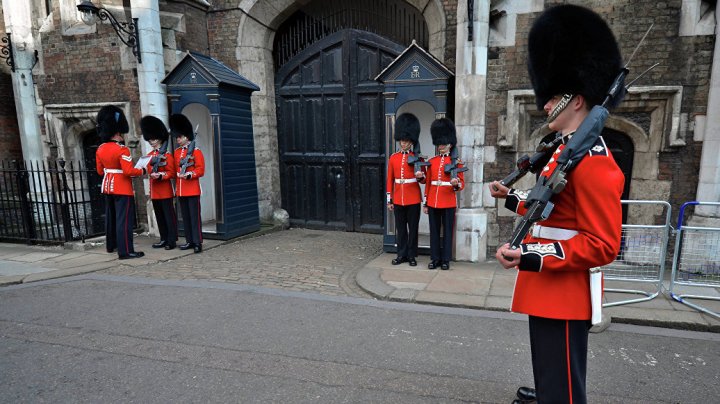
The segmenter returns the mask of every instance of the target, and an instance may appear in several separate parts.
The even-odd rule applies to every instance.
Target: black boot
[[[534,388],[526,387],[521,387],[517,389],[516,395],[519,403],[532,403],[537,401],[536,391]]]
[[[179,248],[181,250],[186,250],[190,249],[194,247],[194,244],[192,243],[185,243],[187,244],[180,245]]]
[[[160,242],[152,244],[152,248],[162,248],[166,246],[167,244],[168,243],[164,240],[161,240]]]
[[[140,251],[136,251],[138,252],[132,252],[125,255],[119,255],[119,259],[121,260],[137,258],[140,258],[144,256],[144,253]]]

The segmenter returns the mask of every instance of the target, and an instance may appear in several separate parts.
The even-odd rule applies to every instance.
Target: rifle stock
[[[168,141],[165,141],[159,150],[157,155],[153,159],[151,163],[152,165],[152,173],[156,173],[159,171],[159,167],[167,165],[165,154],[166,154],[168,146]]]
[[[413,173],[415,173],[422,170],[422,167],[431,165],[428,162],[422,161],[423,156],[421,156],[420,144],[413,144],[413,155],[408,157],[407,161],[409,165],[413,166]]]
[[[188,167],[192,166],[194,165],[193,158],[194,160],[193,154],[195,147],[195,139],[188,144],[187,155],[180,160],[181,171],[180,172],[181,175],[185,175]]]
[[[444,171],[450,174],[452,179],[457,179],[460,172],[468,171],[468,167],[458,167],[458,162],[457,147],[452,147],[450,154],[451,162],[450,164],[444,166]]]

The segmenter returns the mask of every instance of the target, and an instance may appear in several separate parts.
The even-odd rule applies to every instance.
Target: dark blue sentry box
[[[434,147],[430,138],[429,127],[432,120],[444,117],[448,114],[448,93],[453,81],[454,74],[442,63],[414,41],[374,79],[384,84],[384,104],[386,136],[385,163],[397,148],[394,139],[394,126],[397,115],[408,112],[417,116],[421,122],[420,144],[424,155],[432,158]],[[384,211],[384,227],[383,248],[385,252],[396,252],[395,227],[393,212]],[[429,233],[425,230],[427,226],[427,215],[421,215],[420,228],[418,236],[418,248],[421,253],[429,253]]]
[[[251,106],[251,93],[259,91],[259,87],[217,60],[198,53],[188,52],[181,62],[162,80],[167,87],[172,114],[184,113],[197,128],[196,145],[204,154],[206,166],[205,177],[201,178],[202,195],[201,200],[203,231],[203,237],[225,240],[260,230],[257,181]]]

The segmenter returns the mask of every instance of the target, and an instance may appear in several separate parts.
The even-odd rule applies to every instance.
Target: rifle
[[[194,158],[193,153],[195,149],[195,140],[197,137],[197,131],[199,127],[199,123],[195,129],[195,138],[189,143],[187,151],[187,155],[181,159],[179,163],[181,168],[180,175],[183,176],[185,175],[188,167],[194,166]]]
[[[652,24],[637,46],[626,64],[620,71],[611,85],[602,104],[594,106],[570,139],[563,151],[557,159],[557,166],[549,178],[540,176],[537,182],[530,192],[525,202],[526,212],[516,227],[509,242],[511,249],[517,249],[533,224],[539,221],[546,220],[552,212],[554,205],[550,200],[552,196],[563,191],[567,183],[566,176],[582,159],[597,140],[603,128],[609,113],[606,107],[615,99],[621,99],[627,91],[624,81],[630,71],[627,67],[640,46],[652,28]],[[641,74],[641,76],[651,69],[652,67]]]
[[[558,165],[549,178],[540,176],[537,182],[530,192],[525,202],[527,210],[514,231],[509,243],[512,249],[517,249],[533,224],[539,221],[546,220],[552,212],[554,205],[550,200],[552,196],[562,191],[567,183],[566,176],[569,171],[576,166],[594,144],[603,128],[609,113],[605,107],[607,100],[600,106],[594,106],[568,143],[558,159]],[[620,76],[624,78],[625,72],[621,72]]]
[[[457,179],[460,172],[468,171],[468,167],[458,167],[458,162],[457,147],[453,146],[450,153],[451,163],[444,166],[444,171],[451,174],[451,179]]]
[[[518,159],[516,163],[517,169],[516,169],[499,182],[503,185],[509,187],[526,175],[529,172],[535,174],[544,166],[551,156],[554,151],[562,141],[562,136],[558,135],[555,139],[548,143],[544,142],[540,143],[536,149],[536,153],[531,157],[525,154]]]
[[[416,143],[413,146],[413,151],[414,155],[409,156],[407,160],[408,164],[414,167],[412,172],[415,173],[422,170],[422,167],[431,165],[430,163],[422,160],[423,156],[421,154],[420,145]]]
[[[159,167],[168,165],[167,164],[165,155],[167,151],[169,141],[165,141],[159,150],[157,155],[153,157],[151,162],[152,168],[152,173],[158,173]]]

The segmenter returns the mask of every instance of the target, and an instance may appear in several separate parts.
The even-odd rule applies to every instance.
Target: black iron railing
[[[23,241],[29,243],[62,243],[103,234],[105,222],[104,211],[104,201],[99,191],[100,178],[93,168],[84,168],[78,163],[60,159],[48,162],[0,161],[0,241]]]

